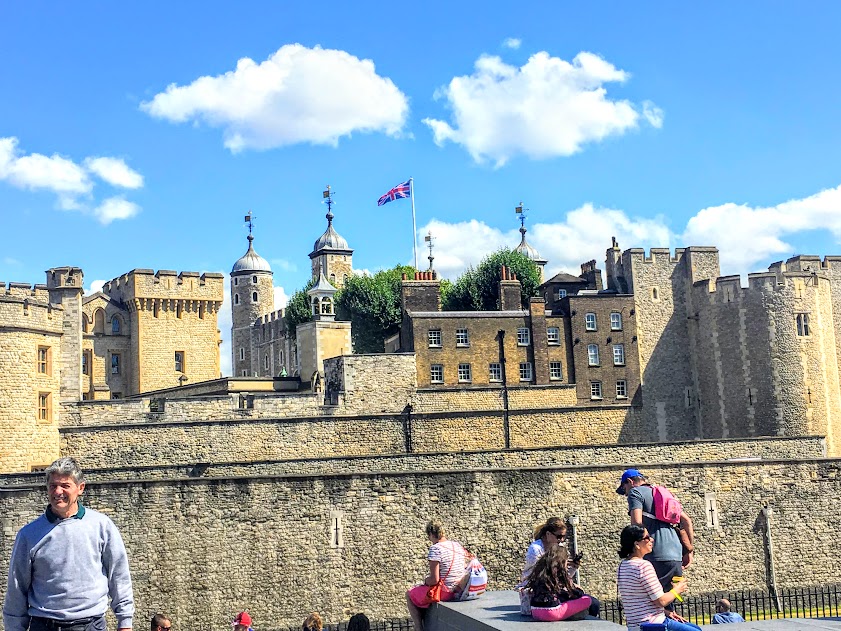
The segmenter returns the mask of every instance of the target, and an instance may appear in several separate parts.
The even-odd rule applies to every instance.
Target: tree
[[[401,321],[401,280],[403,272],[413,279],[415,267],[398,265],[391,269],[382,270],[371,276],[354,275],[348,278],[343,288],[336,295],[335,301],[338,320],[349,320],[352,325],[352,336],[354,353],[380,353],[384,351],[384,340],[398,331]]]
[[[315,281],[311,279],[304,287],[293,294],[287,303],[284,313],[284,318],[288,335],[292,338],[296,338],[296,331],[297,325],[312,320],[312,311],[309,298],[306,292],[310,290],[315,285]]]
[[[540,275],[537,267],[527,256],[512,250],[502,249],[484,258],[476,268],[468,268],[442,297],[443,309],[473,311],[499,309],[499,286],[501,267],[505,265],[515,273],[522,286],[521,295],[521,306],[527,309],[529,298],[539,295]]]

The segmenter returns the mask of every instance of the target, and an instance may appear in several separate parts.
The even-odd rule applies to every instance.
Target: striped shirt
[[[662,623],[665,619],[664,609],[653,601],[661,597],[664,592],[651,563],[643,559],[637,558],[632,558],[621,561],[618,572],[618,587],[629,631],[639,631],[639,625],[644,622]]]
[[[439,562],[439,579],[443,580],[446,587],[451,590],[455,589],[459,584],[464,576],[466,570],[467,558],[467,553],[461,544],[454,541],[446,540],[432,545],[429,550],[428,557],[428,561],[435,561]]]

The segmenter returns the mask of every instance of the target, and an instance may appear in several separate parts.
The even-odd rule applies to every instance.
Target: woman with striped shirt
[[[651,563],[644,559],[645,555],[651,553],[653,548],[653,540],[644,527],[636,525],[629,525],[624,528],[621,534],[621,546],[618,555],[624,559],[620,564],[618,572],[618,587],[629,631],[640,631],[640,625],[647,623],[662,624],[670,631],[700,631],[700,626],[666,617],[664,607],[679,598],[679,594],[686,590],[686,580],[680,581],[668,592],[664,592]]]

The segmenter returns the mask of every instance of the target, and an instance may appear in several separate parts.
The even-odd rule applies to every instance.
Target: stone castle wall
[[[313,609],[323,613],[327,621],[337,622],[353,611],[365,611],[375,619],[405,616],[404,591],[425,576],[427,541],[422,530],[427,519],[439,518],[447,525],[450,535],[478,555],[489,571],[491,589],[508,589],[517,581],[533,526],[551,515],[580,515],[578,541],[585,555],[581,573],[583,586],[600,598],[614,597],[618,534],[628,517],[625,501],[614,492],[622,467],[588,465],[509,469],[464,468],[413,473],[373,473],[326,476],[254,476],[246,478],[138,480],[90,483],[85,494],[89,506],[105,510],[119,526],[128,548],[139,612],[168,611],[180,629],[223,628],[236,610],[248,609],[261,629],[296,625]],[[836,582],[841,566],[836,550],[836,525],[841,519],[841,461],[820,460],[647,464],[646,471],[654,482],[669,485],[695,520],[697,556],[690,573],[690,593],[766,587],[768,579],[762,507],[774,508],[770,528],[778,544],[774,550],[776,578],[780,587]],[[0,572],[5,572],[16,530],[43,511],[42,480],[33,480],[32,486],[6,487],[0,497]],[[711,501],[715,522],[707,521]]]

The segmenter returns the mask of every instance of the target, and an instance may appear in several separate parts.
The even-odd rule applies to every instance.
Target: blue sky
[[[412,261],[411,203],[405,199],[377,208],[376,198],[411,176],[415,181],[418,240],[430,229],[436,238],[436,268],[451,278],[495,248],[519,242],[514,207],[522,200],[528,209],[529,239],[549,261],[548,271],[575,271],[582,260],[599,259],[615,234],[623,248],[719,245],[724,273],[746,273],[796,253],[841,253],[841,175],[837,153],[841,144],[840,3],[714,2],[688,7],[665,3],[525,3],[427,2],[409,9],[385,3],[179,2],[61,4],[33,2],[0,4],[0,210],[3,226],[0,280],[41,283],[46,267],[81,265],[88,285],[139,268],[227,272],[246,247],[243,214],[254,211],[256,249],[273,265],[278,303],[307,281],[311,245],[326,227],[320,191],[329,183],[336,192],[335,226],[355,250],[354,267],[368,271]]]

